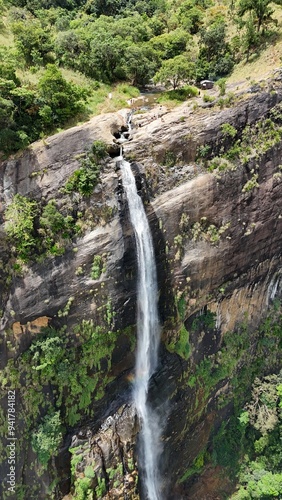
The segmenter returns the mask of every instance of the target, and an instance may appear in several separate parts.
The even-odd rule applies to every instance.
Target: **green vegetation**
[[[1,125],[0,140],[0,150],[7,153],[26,147],[32,141],[36,140],[43,134],[53,129],[57,126],[62,126],[71,118],[83,110],[83,104],[86,98],[86,91],[73,83],[67,82],[58,68],[54,65],[49,64],[36,86],[21,85],[16,76],[16,71],[11,75],[12,79],[4,79],[0,72],[1,83],[0,88]]]
[[[64,189],[66,193],[78,192],[82,195],[87,196],[91,196],[92,192],[98,181],[100,170],[98,166],[94,163],[90,161],[84,160],[81,167],[73,173],[66,183]]]
[[[110,0],[70,0],[62,1],[56,0],[40,2],[36,0],[2,0],[1,5],[2,23],[0,31],[0,120],[1,124],[0,141],[0,151],[6,154],[25,147],[31,142],[61,127],[68,126],[97,112],[114,110],[127,105],[126,100],[138,94],[138,90],[132,86],[141,86],[151,81],[160,82],[177,90],[185,84],[207,78],[218,80],[221,96],[225,95],[225,78],[237,64],[271,44],[279,33],[273,3],[280,4],[280,0],[272,3],[268,0],[238,0],[227,7],[225,3],[212,0],[183,0],[176,2],[165,0],[138,1]]]
[[[98,498],[103,496],[104,494],[105,496],[106,490],[105,480],[103,477],[102,479],[98,478],[98,485],[95,489],[95,492]]]
[[[215,80],[217,77],[227,75],[232,69],[234,65],[234,54],[232,54],[232,50],[229,43],[226,40],[226,24],[223,17],[219,16],[208,27],[200,31],[199,50],[199,55],[197,63],[196,76],[198,80],[201,80],[208,77]]]
[[[203,468],[205,461],[205,452],[203,451],[199,453],[199,454],[193,462],[192,466],[188,469],[187,470],[179,480],[178,482],[181,483],[187,481],[189,478],[195,474],[199,474],[203,469]]]
[[[91,152],[93,156],[93,159],[99,163],[102,160],[106,158],[108,154],[107,149],[107,144],[100,140],[95,140],[97,141],[94,141],[91,148]]]
[[[211,150],[211,146],[207,144],[200,144],[197,149],[197,153],[196,158],[198,159],[202,159],[206,158],[209,154]]]
[[[43,467],[46,468],[51,457],[57,456],[59,446],[62,440],[62,427],[59,412],[57,412],[50,415],[47,414],[43,419],[41,424],[38,426],[37,430],[33,432],[32,437],[32,446],[35,452],[37,453],[38,459]]]
[[[273,108],[268,117],[262,119],[257,122],[254,127],[246,126],[246,128],[242,131],[241,138],[236,141],[226,152],[224,156],[230,160],[238,160],[245,164],[252,159],[253,160],[261,158],[263,154],[281,141],[282,133],[282,113],[280,104],[279,104]]]
[[[189,333],[186,329],[184,325],[182,325],[177,335],[178,340],[166,345],[167,348],[169,352],[174,352],[178,354],[181,358],[188,359],[190,354],[190,350],[191,348],[189,342]]]
[[[158,98],[158,102],[160,103],[164,103],[168,101],[175,101],[176,103],[180,103],[192,97],[194,97],[198,95],[198,90],[195,86],[186,85],[181,88],[173,89],[175,90],[170,90],[165,92]]]
[[[231,496],[232,500],[280,498],[282,491],[282,479],[281,468],[282,464],[281,451],[281,402],[282,372],[260,378],[256,378],[253,384],[250,398],[242,410],[237,410],[236,415],[232,417],[229,422],[222,424],[220,431],[214,438],[213,447],[213,462],[227,468],[237,484],[237,491]]]
[[[221,171],[234,170],[239,167],[243,167],[250,164],[252,168],[248,168],[246,173],[248,178],[242,188],[242,193],[247,193],[259,187],[259,170],[260,162],[265,154],[281,142],[282,132],[282,109],[281,104],[278,104],[270,110],[267,116],[257,121],[255,125],[251,127],[248,124],[242,131],[238,130],[228,122],[221,125],[222,136],[220,143],[208,144],[203,144],[198,146],[196,158],[208,171],[213,172],[218,176]],[[279,171],[276,176],[279,179]]]
[[[36,243],[34,227],[34,221],[37,214],[37,206],[36,202],[29,199],[18,194],[16,194],[13,199],[12,203],[7,208],[5,215],[5,230],[10,240],[16,254],[22,259],[26,259],[34,249]]]
[[[214,97],[209,95],[210,94],[204,94],[203,97],[202,96],[204,102],[210,102],[210,103],[215,101],[215,98]]]
[[[70,239],[76,233],[73,216],[69,215],[64,216],[58,209],[55,200],[50,200],[43,208],[42,213],[39,219],[39,223],[38,234],[40,238],[40,243],[39,247],[43,253],[54,255],[59,255],[64,253],[66,240]]]
[[[91,494],[91,487],[90,489],[91,483],[91,478],[85,477],[81,478],[77,478],[75,482],[75,488],[76,494],[75,498],[77,498],[77,500],[86,500],[89,498],[89,494]]]
[[[0,384],[1,394],[5,395],[8,388],[18,389],[20,401],[18,408],[19,418],[24,418],[25,426],[21,439],[28,439],[36,452],[41,466],[46,469],[51,457],[55,456],[65,428],[74,425],[84,417],[93,415],[93,404],[104,396],[104,390],[106,386],[113,378],[110,374],[112,354],[116,344],[119,334],[127,335],[131,343],[131,349],[134,348],[134,334],[131,329],[121,332],[108,330],[108,321],[112,321],[112,304],[108,301],[103,307],[111,317],[99,322],[105,326],[96,326],[92,320],[85,320],[80,324],[68,329],[64,325],[59,331],[51,327],[41,329],[42,333],[38,334],[33,340],[29,348],[17,358],[9,360],[6,368],[2,370]],[[70,298],[63,311],[70,308],[75,298]],[[6,421],[2,417],[0,413],[1,425]]]
[[[162,164],[170,168],[174,166],[175,165],[177,160],[176,157],[175,153],[172,151],[166,151],[163,159]]]
[[[193,240],[194,241],[201,239],[207,240],[210,244],[215,245],[219,243],[222,236],[228,229],[231,224],[228,222],[218,227],[216,225],[208,223],[207,217],[202,217],[200,221],[195,223],[191,226],[190,233]]]
[[[70,194],[74,192],[77,192],[84,196],[90,196],[92,193],[99,180],[100,171],[101,167],[101,162],[106,158],[107,154],[107,145],[102,141],[97,140],[93,144],[90,151],[84,159],[80,160],[80,168],[73,173],[66,183],[64,188],[64,192]]]
[[[189,386],[194,388],[198,395],[190,419],[204,408],[213,391],[217,391],[219,381],[229,379],[229,392],[217,396],[218,408],[224,408],[232,401],[234,409],[232,416],[224,420],[219,430],[215,430],[212,444],[209,448],[209,453],[201,449],[199,462],[201,466],[208,464],[225,468],[224,472],[232,481],[237,490],[230,498],[238,500],[250,499],[280,498],[282,490],[281,463],[281,395],[282,391],[281,354],[282,339],[281,318],[282,311],[280,302],[276,301],[261,326],[254,332],[248,331],[247,322],[237,327],[235,331],[225,333],[220,349],[216,353],[205,357],[194,369],[193,375],[189,369],[185,377]],[[211,332],[214,327],[214,315],[207,309],[206,314],[197,316],[190,328],[198,332]],[[193,464],[184,474],[180,481],[186,481],[191,475],[200,473]],[[263,373],[273,373],[264,377]]]
[[[21,195],[17,194],[7,208],[5,214],[5,230],[11,245],[11,251],[16,260],[15,269],[21,266],[21,263],[27,262],[31,259],[41,259],[45,255],[61,255],[64,251],[66,243],[71,238],[77,233],[78,229],[72,216],[68,214],[70,209],[65,210],[66,215],[63,215],[58,209],[55,200],[51,200],[41,209],[40,205],[35,201]]]
[[[181,84],[184,82],[192,80],[195,73],[195,63],[188,61],[186,57],[182,55],[178,55],[171,59],[165,60],[162,64],[161,69],[155,74],[154,80],[156,83],[160,82],[167,86],[172,86],[174,90]]]
[[[52,328],[46,328],[34,340],[29,348],[17,359],[11,359],[2,374],[1,381],[2,390],[11,386],[20,389],[22,401],[21,410],[25,416],[27,434],[32,433],[32,443],[42,465],[46,466],[61,437],[60,430],[63,425],[70,426],[78,422],[82,416],[90,413],[92,400],[103,395],[103,389],[110,380],[108,373],[111,363],[111,358],[118,334],[95,326],[92,321],[84,321],[68,333],[64,327],[59,331]],[[47,415],[37,424],[39,416],[43,414]],[[103,369],[101,364],[103,359]]]
[[[258,174],[254,174],[251,179],[249,179],[243,187],[242,190],[243,193],[252,191],[254,188],[259,187],[259,185],[257,181],[258,177]]]
[[[23,264],[31,260],[41,260],[46,256],[58,256],[63,254],[67,245],[83,228],[83,212],[73,211],[72,193],[78,193],[84,197],[89,197],[92,193],[99,180],[104,161],[107,156],[107,145],[102,141],[95,141],[88,153],[83,154],[79,161],[80,167],[70,176],[61,192],[68,196],[59,202],[53,199],[49,200],[47,204],[39,203],[19,194],[15,195],[5,211],[5,231],[11,247],[12,265],[15,272],[21,272]],[[100,217],[106,221],[110,219],[113,213],[113,208],[105,206],[100,209]]]
[[[101,473],[106,476],[106,478],[99,475],[102,471],[97,472],[97,466],[88,442],[75,448],[71,448],[70,451],[72,455],[71,462],[71,466],[73,489],[73,494],[75,498],[80,498],[83,500],[87,500],[94,488],[98,499],[105,495],[107,490],[114,488],[120,488],[124,481],[124,466],[128,472],[134,470],[134,463],[131,457],[125,456],[122,462],[117,462],[113,468],[107,468]],[[83,471],[83,477],[81,474]]]
[[[240,0],[238,10],[238,15],[241,17],[250,12],[249,18],[249,22],[251,19],[255,25],[256,22],[257,33],[262,29],[264,31],[270,22],[274,22],[272,16],[274,11],[270,4],[275,3],[281,5],[281,0],[262,0],[264,1],[258,0]]]
[[[248,331],[243,324],[239,331],[225,333],[222,347],[216,356],[212,355],[203,359],[203,361],[195,368],[195,373],[188,382],[189,387],[193,387],[197,384],[200,384],[204,391],[205,397],[208,397],[212,388],[216,386],[219,381],[231,376],[236,370],[239,360],[243,360],[249,345]],[[203,326],[204,330],[212,326]]]
[[[91,278],[95,280],[99,279],[101,275],[104,271],[103,257],[100,255],[95,255],[94,257],[92,266],[91,271]]]
[[[224,123],[223,125],[222,123],[221,129],[224,136],[225,137],[231,137],[233,140],[237,134],[237,129],[228,123]]]

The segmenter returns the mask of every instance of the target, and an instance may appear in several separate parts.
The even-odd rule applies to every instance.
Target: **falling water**
[[[122,179],[129,207],[130,219],[134,230],[137,249],[138,272],[137,307],[137,347],[135,380],[133,393],[135,404],[141,425],[140,438],[140,453],[141,465],[144,475],[144,485],[148,500],[160,500],[159,476],[160,432],[160,424],[158,416],[151,406],[148,400],[148,393],[150,378],[156,369],[158,361],[158,352],[160,333],[157,303],[157,277],[153,243],[148,222],[142,201],[137,192],[134,176],[129,163],[122,159],[121,164]]]

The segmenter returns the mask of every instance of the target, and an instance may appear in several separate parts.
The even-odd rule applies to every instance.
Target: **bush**
[[[83,166],[74,172],[65,185],[64,191],[67,193],[77,192],[85,196],[90,196],[92,193],[94,188],[98,182],[100,170],[99,166],[95,164],[89,164],[86,160]]]
[[[177,159],[176,154],[172,151],[166,151],[163,159],[162,164],[170,168],[172,168],[176,163]]]
[[[107,155],[108,154],[107,149],[107,144],[104,142],[100,140],[95,140],[91,148],[91,151],[94,157],[97,161],[100,160],[104,159]]]
[[[37,214],[37,203],[19,194],[16,194],[13,199],[12,203],[7,208],[5,214],[5,230],[17,255],[24,260],[28,258],[35,246],[36,242],[34,234],[34,221]]]
[[[206,102],[212,102],[216,99],[215,98],[207,94],[204,94],[203,97],[203,101]]]
[[[217,81],[217,85],[219,89],[220,93],[220,97],[221,96],[225,95],[226,91],[226,79],[224,78],[222,78]]]
[[[72,83],[66,81],[59,70],[55,65],[48,64],[44,74],[40,79],[38,84],[39,98],[43,105],[42,106],[40,112],[43,123],[47,129],[51,126],[58,125],[62,125],[67,120],[83,110],[84,108],[82,101],[86,99],[86,90]]]
[[[199,91],[196,87],[190,86],[186,86],[179,89],[171,90],[163,93],[162,95],[158,100],[158,102],[160,102],[168,100],[172,100],[182,102],[192,97],[193,97],[197,96]]]
[[[55,200],[50,200],[47,205],[43,209],[42,214],[40,218],[40,227],[44,231],[45,236],[49,236],[53,237],[59,233],[64,235],[64,231],[68,228],[70,222],[72,222],[72,218],[65,218],[57,209]]]
[[[37,453],[38,459],[41,464],[43,468],[47,468],[48,463],[51,457],[58,455],[58,448],[62,440],[62,429],[59,412],[56,412],[50,415],[46,415],[43,419],[37,430],[33,432],[31,442],[33,450]]]
[[[235,138],[235,137],[237,133],[237,129],[228,123],[225,123],[221,125],[221,129],[222,131],[224,136],[227,137]]]
[[[98,255],[95,255],[93,261],[91,269],[91,277],[94,281],[95,280],[99,279],[103,271],[103,260],[102,256]]]

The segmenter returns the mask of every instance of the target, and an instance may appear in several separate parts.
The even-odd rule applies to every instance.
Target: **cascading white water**
[[[122,159],[121,164],[122,180],[128,203],[130,219],[134,230],[137,249],[138,273],[137,304],[137,346],[135,379],[133,393],[134,401],[141,424],[140,439],[141,451],[140,449],[141,465],[144,475],[144,484],[148,500],[161,500],[160,492],[159,469],[160,441],[160,424],[158,416],[151,406],[148,400],[148,393],[150,378],[156,369],[158,361],[158,352],[160,337],[160,330],[157,305],[157,277],[153,243],[148,222],[142,201],[137,192],[135,180],[130,164]]]

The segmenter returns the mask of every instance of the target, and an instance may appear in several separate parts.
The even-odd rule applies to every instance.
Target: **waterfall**
[[[120,164],[124,189],[127,197],[130,218],[134,231],[137,250],[138,272],[137,305],[137,347],[135,377],[133,393],[134,401],[141,426],[139,455],[141,468],[144,476],[145,495],[148,500],[161,500],[160,491],[159,472],[160,438],[161,428],[158,416],[148,400],[148,393],[150,378],[156,369],[158,361],[158,350],[160,338],[160,330],[157,305],[157,278],[155,258],[152,238],[148,222],[142,201],[137,192],[135,180],[130,164],[123,159]]]

